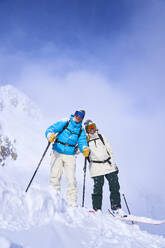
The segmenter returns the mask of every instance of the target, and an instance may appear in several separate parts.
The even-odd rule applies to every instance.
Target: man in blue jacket
[[[56,190],[60,191],[60,182],[63,170],[64,169],[67,181],[67,201],[69,206],[75,206],[77,201],[77,190],[75,174],[76,164],[76,148],[79,148],[85,157],[88,157],[89,153],[89,150],[87,142],[85,130],[82,127],[82,122],[85,115],[85,110],[77,110],[70,118],[69,120],[63,120],[59,121],[52,125],[47,129],[45,134],[49,142],[53,143],[52,149],[53,149],[51,160],[51,164],[50,183],[54,186]]]

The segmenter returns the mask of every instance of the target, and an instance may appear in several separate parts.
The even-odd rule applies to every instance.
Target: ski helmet
[[[89,133],[89,130],[92,128],[96,129],[96,125],[92,120],[88,120],[84,123],[86,132]]]

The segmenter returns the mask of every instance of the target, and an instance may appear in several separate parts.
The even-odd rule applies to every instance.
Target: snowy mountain
[[[17,153],[15,149],[14,145],[7,136],[1,135],[0,136],[0,166],[5,166],[8,158],[10,157],[12,160],[16,160],[17,158]]]
[[[36,105],[25,95],[14,87],[10,85],[5,85],[7,86],[1,86],[0,89],[0,110],[2,113],[2,114],[6,113],[6,115],[10,113],[11,116],[13,112],[14,116],[15,115],[19,113],[19,117],[21,113],[25,115],[35,119],[35,120],[39,120],[41,119],[41,115],[40,111]]]
[[[67,206],[64,193],[58,194],[49,184],[49,172],[50,148],[28,192],[24,193],[30,179],[34,172],[47,144],[47,141],[44,136],[44,132],[49,122],[43,118],[41,112],[29,98],[13,87],[7,85],[0,88],[0,117],[1,135],[8,136],[11,141],[15,141],[15,146],[18,156],[17,160],[8,160],[5,166],[0,166],[0,204],[1,208],[0,215],[0,248],[51,248],[55,247],[62,248],[66,248],[70,246],[74,248],[94,247],[103,248],[111,247],[116,248],[122,247],[123,248],[165,248],[165,238],[161,236],[151,234],[141,230],[138,225],[127,224],[115,219],[106,212],[93,214],[89,213],[88,209],[80,207],[72,208]],[[81,203],[82,183],[78,182],[79,194],[79,206]],[[90,197],[90,182],[86,186],[86,190]],[[90,208],[89,197],[86,197],[86,206]],[[82,162],[80,157],[78,160],[78,167],[82,168]],[[82,169],[80,169],[77,174],[78,178],[82,177]],[[65,179],[62,183],[65,184]]]
[[[11,141],[11,142],[15,141],[15,147],[19,155],[17,164],[22,164],[26,162],[27,166],[24,168],[29,168],[32,164],[33,159],[31,151],[33,151],[33,154],[38,152],[42,149],[41,138],[43,135],[44,129],[43,131],[44,123],[43,125],[44,120],[40,111],[30,99],[11,85],[1,86],[0,89],[0,133],[8,137]]]

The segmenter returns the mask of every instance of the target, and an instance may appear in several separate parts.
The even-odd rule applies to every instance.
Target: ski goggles
[[[80,111],[76,111],[74,115],[77,116],[79,116],[82,120],[84,117],[84,113]]]
[[[94,123],[90,124],[89,124],[86,129],[87,129],[87,133],[88,132],[92,129],[96,129],[96,124]]]

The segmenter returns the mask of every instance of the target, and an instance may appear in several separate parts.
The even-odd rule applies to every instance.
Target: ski
[[[141,223],[153,225],[157,225],[164,224],[165,222],[165,220],[157,220],[145,217],[130,215],[129,215],[126,217],[118,217],[114,216],[112,212],[108,209],[110,215],[111,214],[115,219],[129,222],[137,223]]]

